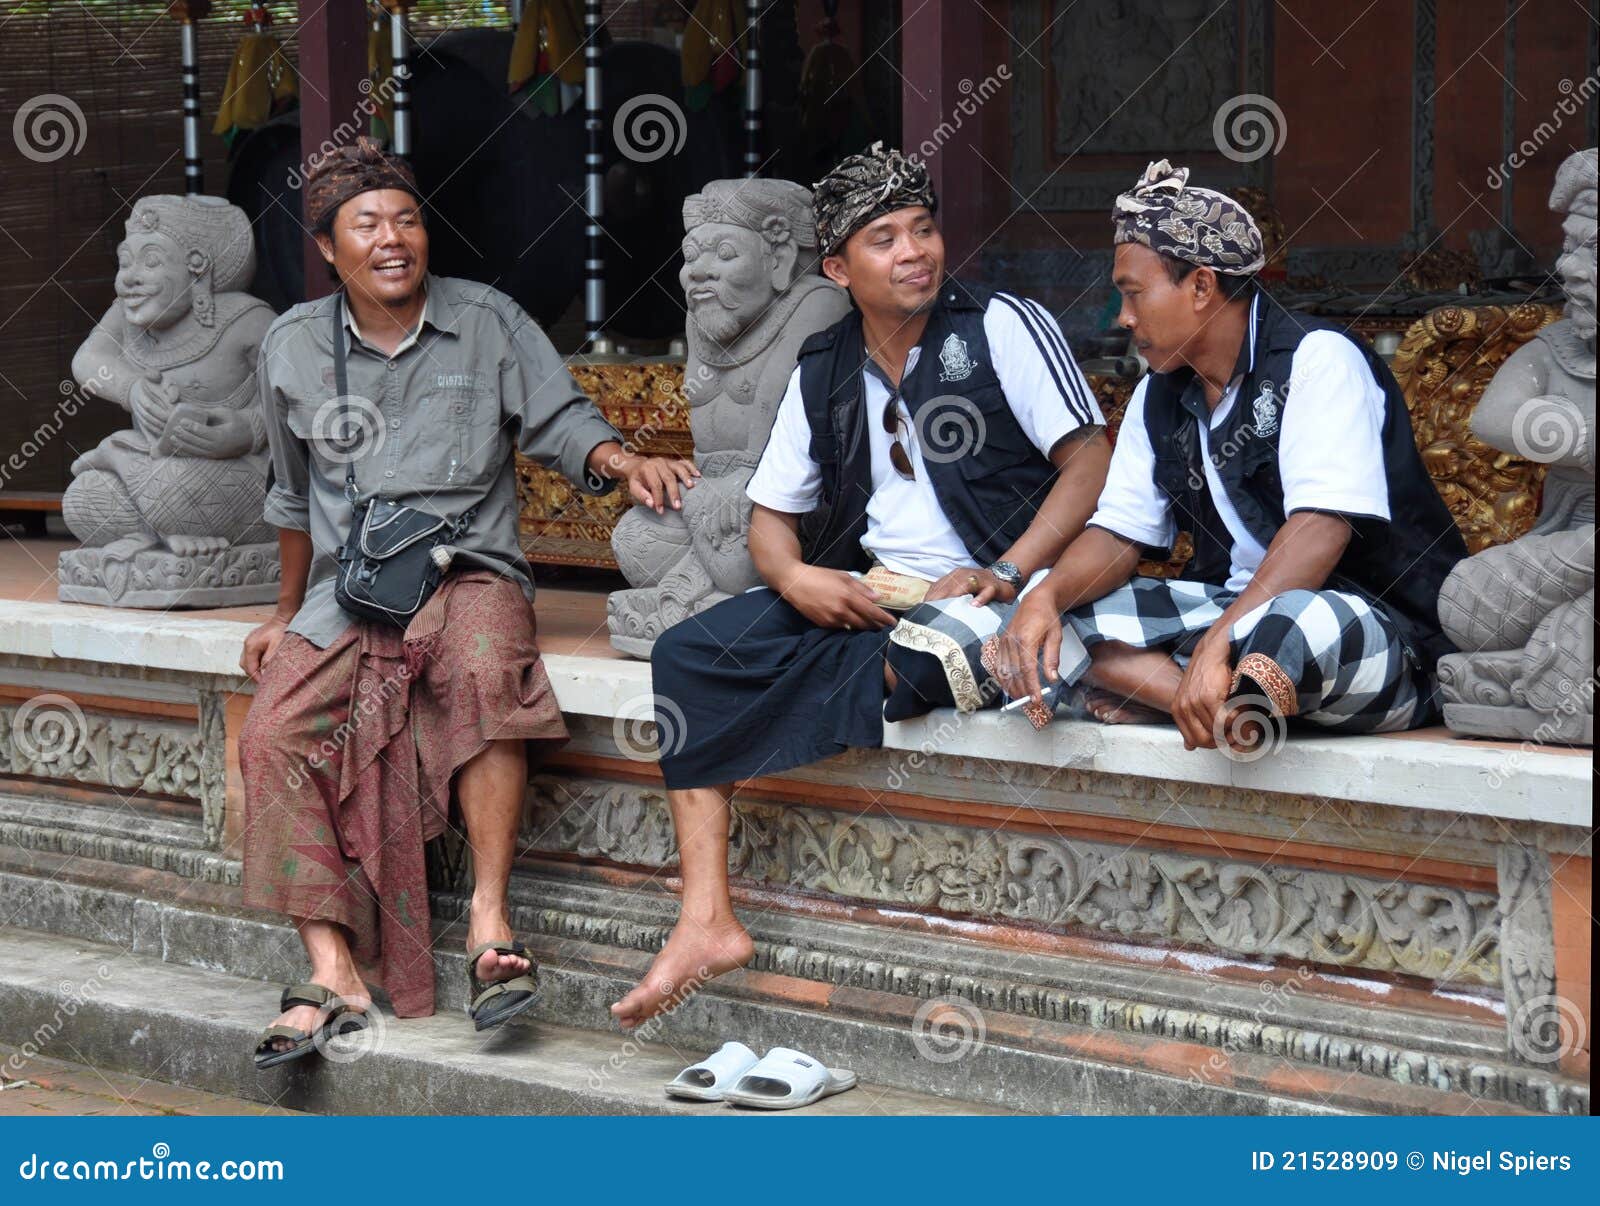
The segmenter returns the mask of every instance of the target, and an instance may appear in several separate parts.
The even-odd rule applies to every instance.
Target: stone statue
[[[63,498],[63,519],[84,547],[61,554],[59,598],[70,601],[141,607],[220,606],[274,601],[279,573],[275,533],[262,517],[268,467],[265,426],[257,401],[255,369],[261,341],[275,314],[266,303],[240,291],[253,277],[255,258],[252,232],[245,212],[217,197],[149,196],[134,204],[118,252],[117,299],[73,357],[72,373],[85,390],[131,412],[133,427],[113,434],[71,464],[73,479]]]
[[[1564,246],[1557,268],[1568,299],[1564,318],[1544,328],[1505,362],[1487,387],[1472,419],[1474,432],[1492,447],[1549,465],[1538,522],[1525,536],[1462,561],[1445,582],[1440,601],[1442,627],[1463,652],[1442,658],[1439,669],[1447,725],[1461,733],[1586,745],[1593,742],[1597,150],[1572,154],[1559,169],[1549,205],[1564,216]]]
[[[682,511],[661,514],[637,505],[620,520],[611,539],[618,564],[634,588],[611,594],[607,618],[615,649],[645,658],[660,631],[732,595],[761,584],[746,545],[751,506],[744,491],[765,446],[803,339],[843,318],[850,306],[847,294],[820,275],[810,190],[792,182],[762,179],[713,181],[684,201],[684,265],[679,277],[686,294],[688,347],[684,392],[701,480],[684,494]]]

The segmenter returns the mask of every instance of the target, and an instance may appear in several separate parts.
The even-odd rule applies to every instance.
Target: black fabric
[[[1262,298],[1257,304],[1255,344],[1242,347],[1237,371],[1246,374],[1227,422],[1209,435],[1213,464],[1242,523],[1265,548],[1286,520],[1278,450],[1280,422],[1263,433],[1257,421],[1256,400],[1265,394],[1271,401],[1268,410],[1280,417],[1287,400],[1293,355],[1301,340],[1314,331],[1332,330],[1357,345],[1386,398],[1382,439],[1391,523],[1375,517],[1348,516],[1356,532],[1325,588],[1349,591],[1379,605],[1395,620],[1408,654],[1431,673],[1440,657],[1455,650],[1438,623],[1437,603],[1442,582],[1456,563],[1467,555],[1464,541],[1419,456],[1403,393],[1386,364],[1362,341],[1335,325],[1286,311]],[[1191,533],[1195,551],[1182,577],[1221,586],[1230,576],[1232,540],[1214,505],[1202,463],[1198,423],[1209,423],[1209,411],[1192,369],[1150,375],[1145,397],[1145,420],[1156,463],[1156,485],[1173,501],[1177,526]]]
[[[993,293],[949,280],[929,316],[915,368],[901,379],[900,391],[924,449],[924,461],[941,508],[978,565],[997,562],[1029,527],[1055,480],[1055,466],[1033,444],[1009,405],[996,373],[982,318]],[[869,366],[859,311],[853,310],[836,324],[806,339],[799,354],[801,394],[811,432],[811,457],[822,469],[822,497],[818,507],[800,526],[804,556],[809,563],[847,570],[864,568],[868,560],[859,543],[867,528],[867,503],[872,493],[870,448],[864,412],[862,374]],[[941,353],[952,336],[965,351],[964,374],[950,380]],[[927,455],[930,446],[947,455]]]
[[[853,749],[882,746],[885,655],[890,629],[861,632],[820,628],[771,590],[763,588],[732,597],[668,629],[654,643],[651,660],[662,777],[670,790],[715,786],[750,777],[777,774]]]

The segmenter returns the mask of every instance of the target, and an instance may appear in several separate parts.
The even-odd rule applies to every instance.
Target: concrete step
[[[1423,1047],[1419,1074],[1410,1082],[1235,1048],[1215,1035],[1113,1024],[1109,1003],[1138,987],[1155,1000],[1177,1001],[1185,985],[1151,969],[1124,985],[1128,973],[1007,951],[858,923],[753,914],[759,966],[720,978],[665,1019],[648,1038],[697,1057],[733,1036],[759,1050],[781,1043],[851,1067],[873,1083],[939,1099],[957,1098],[1035,1113],[1520,1113],[1515,1100],[1542,1112],[1581,1112],[1577,1089],[1544,1075],[1535,1079],[1542,1088],[1507,1100],[1451,1087],[1514,1073],[1491,1060],[1485,1028],[1464,1023],[1433,1031],[1437,1054]],[[299,939],[285,924],[206,895],[212,884],[149,883],[138,897],[117,886],[85,881],[83,861],[68,866],[39,855],[26,875],[0,868],[0,898],[15,899],[12,924],[78,941],[81,936],[151,959],[249,978],[270,1007],[274,985],[304,977]],[[659,885],[629,881],[615,886],[520,876],[513,878],[513,924],[540,961],[542,995],[530,1019],[541,1027],[579,1027],[622,1044],[606,1008],[641,976],[675,913],[676,901]],[[443,891],[433,901],[439,1008],[454,1024],[465,999],[464,937],[452,923],[464,913],[465,900]],[[1000,972],[1075,986],[1072,1007],[1026,1017],[987,997],[983,1009],[964,1003]],[[1237,993],[1255,989],[1197,985],[1188,981],[1189,1006],[1243,1016]],[[1402,1044],[1427,1037],[1404,1011],[1371,1018],[1372,1030]],[[918,981],[840,975],[844,965],[828,951],[846,951],[866,971],[881,961]],[[1335,1035],[1350,1025],[1350,1005],[1317,1004]],[[960,968],[964,974],[932,980],[917,968]],[[250,1012],[247,1041],[266,1020]]]
[[[30,1057],[22,1049],[0,1043],[0,1116],[17,1117],[84,1116],[303,1116],[303,1112],[179,1086],[167,1082],[35,1055]],[[26,1068],[26,1079],[15,1079],[10,1067]]]
[[[312,1058],[265,1073],[255,1072],[248,1055],[260,1030],[277,1013],[277,985],[166,963],[109,946],[17,929],[0,928],[0,1041],[18,1048],[23,1077],[32,1054],[62,1051],[91,1066],[271,1106],[321,1114],[741,1114],[724,1106],[666,1099],[660,1085],[706,1052],[539,1021],[480,1035],[455,1011],[400,1022],[381,1009],[365,1038],[338,1058]],[[1006,1113],[992,1107],[864,1084],[798,1113],[835,1116]]]

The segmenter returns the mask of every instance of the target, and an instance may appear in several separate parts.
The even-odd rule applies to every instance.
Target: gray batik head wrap
[[[1114,212],[1115,232],[1114,243],[1140,243],[1157,252],[1227,275],[1248,275],[1260,271],[1265,262],[1263,237],[1252,216],[1239,202],[1221,192],[1187,185],[1188,168],[1173,168],[1166,159],[1152,162],[1133,189],[1117,197]]]
[[[920,206],[937,212],[937,200],[925,165],[892,148],[885,150],[881,141],[874,143],[868,152],[849,156],[813,187],[813,203],[819,247],[823,256],[835,255],[852,234],[877,217],[896,210]]]

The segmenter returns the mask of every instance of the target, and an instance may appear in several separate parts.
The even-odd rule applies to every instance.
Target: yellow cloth
[[[723,54],[734,50],[745,31],[744,5],[736,0],[699,0],[684,33],[681,56],[683,84],[691,89],[704,84],[711,76],[713,67]],[[726,86],[728,79],[719,78],[712,83],[719,89]]]
[[[278,39],[272,33],[256,31],[243,34],[229,70],[213,129],[218,135],[239,129],[252,129],[264,124],[283,103],[297,97],[297,82],[294,69],[284,54]]]
[[[384,19],[374,23],[368,34],[368,78],[372,87],[368,96],[376,98],[376,110],[372,118],[372,134],[386,141],[392,128],[391,79],[393,72],[393,59],[390,29],[387,14]]]
[[[538,75],[541,50],[545,51],[547,68],[555,73],[562,82],[570,86],[580,85],[584,81],[583,28],[575,0],[533,0],[526,5],[514,39],[508,70],[508,85],[511,92],[518,91]]]

